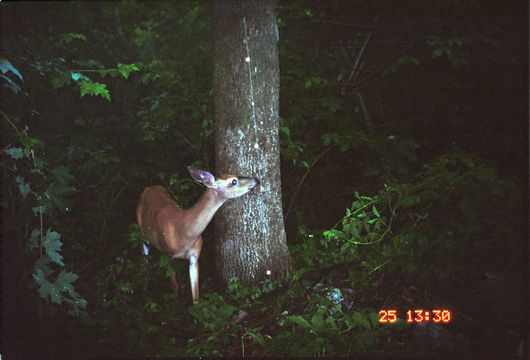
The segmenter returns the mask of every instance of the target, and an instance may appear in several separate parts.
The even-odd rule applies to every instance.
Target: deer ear
[[[198,169],[198,168],[192,166],[188,166],[188,170],[195,181],[202,183],[206,186],[209,187],[216,187],[215,182],[215,178],[212,174],[207,171]]]

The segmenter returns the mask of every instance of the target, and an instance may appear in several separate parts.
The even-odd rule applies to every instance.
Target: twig
[[[7,149],[11,148],[12,144],[11,143],[9,144],[2,149],[0,153],[0,157]]]
[[[396,29],[391,27],[381,26],[360,24],[346,23],[328,20],[312,20],[313,22],[317,22],[330,24],[339,26],[343,26],[356,28],[361,29],[367,29],[379,31],[385,30],[392,31],[396,32]]]
[[[363,111],[364,117],[368,128],[373,128],[373,125],[370,116],[366,107],[360,91],[358,90],[355,92],[358,98],[360,104]]]
[[[284,221],[286,221],[289,215],[290,211],[294,204],[298,191],[299,191],[302,184],[312,168],[314,167],[316,163],[326,152],[330,150],[329,146],[328,148],[324,149],[324,151],[320,153],[317,157],[306,171],[301,180],[297,186],[297,187],[290,202],[288,209],[286,213]]]
[[[0,115],[1,113],[2,115],[10,124],[14,129],[18,135],[19,134],[21,133],[15,125],[7,115],[2,111],[0,111]]]
[[[81,268],[81,269],[75,272],[78,274],[79,274],[87,268],[92,265],[93,262],[92,261],[90,262]]]
[[[370,40],[372,35],[372,31],[370,31],[365,39],[363,46],[361,48],[358,53],[353,65],[352,70],[348,78],[344,83],[341,90],[341,95],[344,95],[345,91],[345,87],[351,83],[353,87],[354,81],[352,81],[355,75],[355,79],[358,77],[359,71],[357,71],[359,64],[361,58]],[[377,19],[377,16],[374,20],[374,23]]]
[[[39,206],[40,218],[40,266],[42,269],[42,265],[43,247],[43,228],[42,209],[42,205]]]
[[[185,142],[189,144],[198,154],[199,152],[199,150],[177,129],[176,128],[172,128],[172,132],[173,131],[175,132],[183,138]]]

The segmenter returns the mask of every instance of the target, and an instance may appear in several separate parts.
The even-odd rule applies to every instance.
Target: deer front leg
[[[189,260],[190,261],[189,268],[190,281],[193,301],[194,305],[196,303],[199,296],[199,288],[198,279],[199,269],[198,260],[196,256],[192,255]]]

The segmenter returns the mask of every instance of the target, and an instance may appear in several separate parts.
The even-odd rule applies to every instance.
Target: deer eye
[[[237,185],[237,181],[238,183],[237,179],[233,179],[231,183],[233,187],[234,186]]]

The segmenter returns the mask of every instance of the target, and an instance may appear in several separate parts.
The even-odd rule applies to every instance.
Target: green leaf
[[[168,277],[175,272],[173,270],[172,268],[168,266],[166,269],[166,277]]]
[[[320,99],[319,101],[322,106],[328,108],[330,111],[335,113],[338,110],[342,108],[341,104],[341,100],[337,97],[333,96],[327,96],[325,97]]]
[[[261,333],[257,333],[250,332],[246,333],[253,338],[257,343],[264,347],[266,346],[265,343],[265,341],[263,336]]]
[[[372,210],[375,215],[375,216],[379,218],[380,216],[380,215],[375,206],[376,205],[373,205]]]
[[[164,267],[168,265],[171,261],[171,259],[170,257],[166,255],[162,255],[160,258],[159,265],[159,267]]]
[[[375,311],[369,313],[368,316],[369,319],[373,329],[375,329],[382,325],[379,323],[379,321],[380,315],[376,312]]]
[[[132,294],[132,286],[131,282],[126,282],[121,285],[120,290],[126,293]]]
[[[78,82],[78,86],[80,87],[81,98],[82,97],[87,94],[93,96],[93,95],[97,96],[100,95],[104,98],[108,100],[109,102],[111,101],[110,97],[110,93],[106,88],[106,84],[102,84],[97,82],[91,82],[83,80],[82,80]]]
[[[148,300],[146,304],[145,303],[145,308],[147,309],[149,313],[153,313],[158,311],[158,304],[156,302],[149,300]]]
[[[45,296],[49,296],[52,302],[57,304],[61,304],[62,302],[62,297],[60,293],[55,286],[54,286],[48,282],[45,282],[39,289],[39,293],[41,297],[45,298]]]
[[[76,297],[73,301],[72,299],[72,304],[78,307],[81,307],[82,309],[86,309],[87,304],[87,300],[83,299],[85,298]]]
[[[195,306],[191,306],[189,307],[188,308],[188,312],[194,317],[198,319],[203,319],[204,317],[204,313],[198,308],[200,307]]]
[[[71,79],[71,74],[68,72],[60,72],[56,73],[51,74],[51,80],[53,89],[55,90],[65,85],[66,84],[70,83]]]
[[[82,74],[73,72],[71,74],[71,78],[75,81],[82,80],[90,82],[91,80],[86,76]]]
[[[19,139],[22,144],[25,148],[24,151],[27,158],[31,157],[29,156],[31,152],[30,148],[41,148],[44,146],[44,142],[42,140],[22,134],[19,137]]]
[[[31,252],[34,249],[39,247],[40,234],[40,230],[36,228],[34,229],[33,229],[31,233],[29,242],[28,246],[28,250]]]
[[[438,48],[434,50],[433,51],[432,57],[435,58],[436,58],[442,55],[443,50],[440,48]]]
[[[77,33],[66,33],[61,36],[60,43],[62,44],[66,44],[70,43],[74,40],[81,40],[86,42],[87,40],[85,35]]]
[[[134,63],[129,65],[125,64],[118,63],[118,70],[121,75],[126,79],[128,79],[129,74],[134,71],[139,71],[139,69]]]
[[[0,59],[0,70],[4,73],[11,71],[23,81],[22,75],[19,72],[8,60],[2,57]]]
[[[24,184],[24,178],[20,176],[17,176],[15,179],[19,187],[19,191],[24,199],[26,199],[27,195],[32,192],[30,188],[29,183],[28,184]]]
[[[305,328],[311,328],[311,326],[307,320],[301,316],[297,315],[293,315],[288,317],[288,320],[301,326]]]
[[[353,316],[352,317],[354,321],[363,327],[368,330],[371,330],[371,326],[369,321],[368,320],[362,313],[358,312],[354,312]]]
[[[79,277],[78,275],[71,272],[67,272],[63,269],[60,274],[58,276],[55,282],[56,287],[62,291],[63,292],[67,292],[70,294],[69,295],[73,296],[77,295],[74,290],[72,283],[76,281]]]
[[[62,259],[62,255],[57,252],[61,250],[62,243],[60,240],[60,234],[49,229],[48,230],[45,238],[43,241],[43,246],[46,250],[47,255],[51,258],[52,261],[62,266],[64,266]]]
[[[50,298],[53,303],[62,304],[62,298],[59,292],[55,286],[46,280],[44,274],[41,269],[37,269],[32,275],[37,284],[41,285],[40,286],[38,291],[40,296],[45,299]]]
[[[19,159],[23,158],[26,154],[24,152],[22,148],[12,147],[3,151],[7,154],[12,158],[16,160]]]
[[[75,180],[74,176],[69,173],[69,169],[64,166],[60,166],[51,171],[53,172],[52,173],[55,177],[58,180],[62,183],[65,184],[69,182],[71,182]]]
[[[46,280],[45,281],[45,276],[42,270],[43,269],[37,268],[35,272],[32,275],[37,284],[42,285]]]
[[[236,309],[236,307],[232,305],[228,304],[223,304],[219,309],[219,313],[223,318],[228,319],[229,319]]]
[[[312,316],[311,323],[312,323],[314,327],[318,329],[322,327],[324,323],[323,311],[325,311],[325,309],[321,308],[319,308],[316,313]]]
[[[335,320],[332,316],[328,316],[325,321],[325,323],[329,326],[334,329],[336,329],[338,328]]]
[[[321,136],[322,142],[323,140],[323,145],[326,146],[330,145],[331,142],[338,143],[339,141],[339,137],[338,133],[326,133]]]

